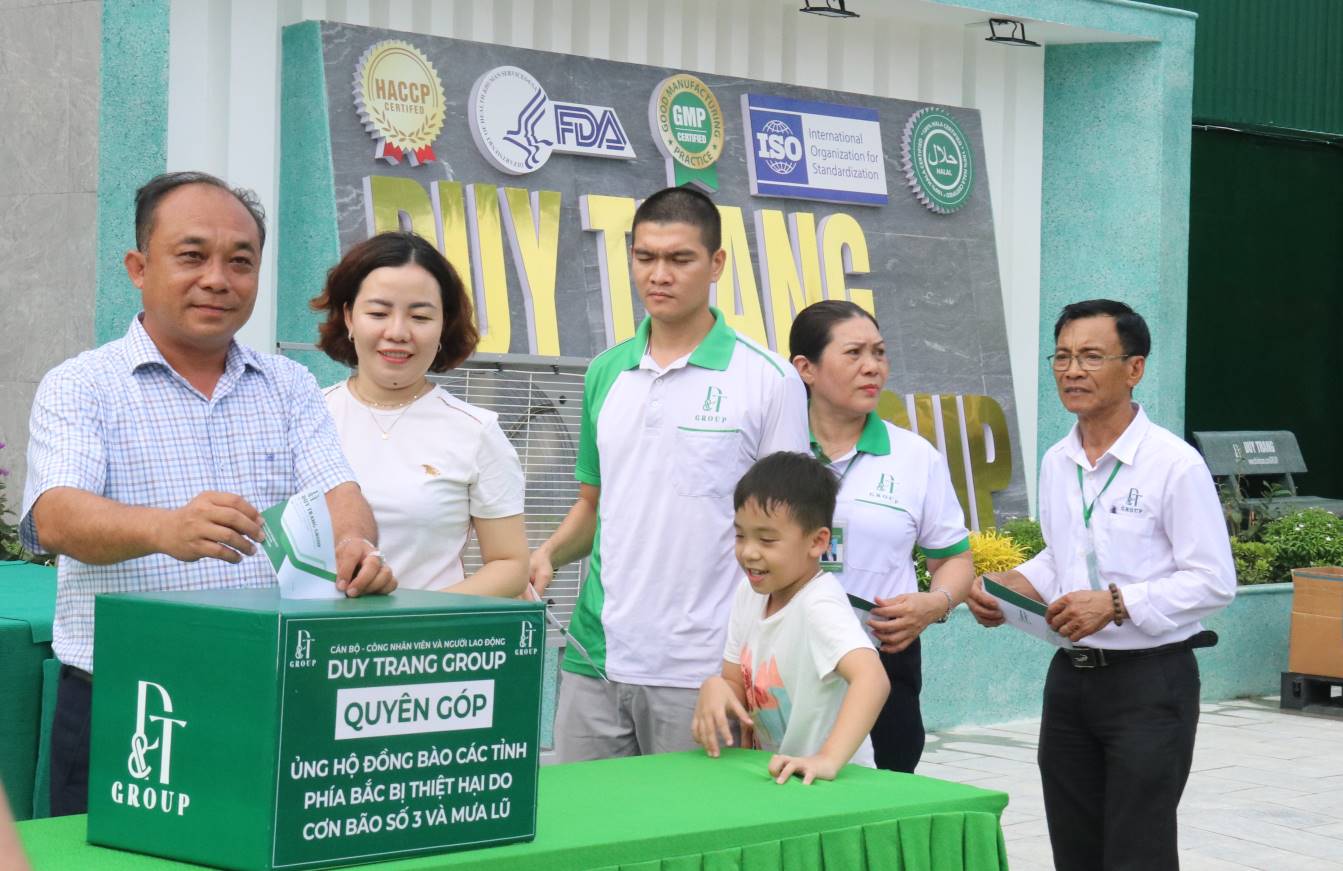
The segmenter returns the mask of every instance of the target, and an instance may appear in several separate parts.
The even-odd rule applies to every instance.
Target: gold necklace
[[[360,390],[356,388],[357,376],[350,378],[347,382],[351,391],[362,404],[386,410],[394,410],[408,406],[427,392],[420,388],[408,399],[399,403],[382,403],[371,400],[364,396]],[[425,386],[431,386],[426,379]]]
[[[366,400],[354,386],[355,382],[352,378],[348,383],[350,391],[360,403],[364,406],[376,428],[380,431],[382,440],[389,440],[393,429],[406,414],[413,403],[432,389],[433,385],[427,382],[425,386],[430,390],[420,389],[408,400],[397,405],[389,406],[380,406],[392,410],[401,409],[388,427],[383,428],[371,406],[378,405]]]

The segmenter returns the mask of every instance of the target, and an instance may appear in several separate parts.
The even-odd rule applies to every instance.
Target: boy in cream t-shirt
[[[819,565],[828,548],[838,485],[828,469],[808,455],[782,452],[762,458],[740,480],[734,493],[736,557],[746,575],[734,597],[721,676],[711,677],[701,688],[692,726],[693,737],[712,756],[719,756],[719,743],[733,744],[729,716],[741,722],[743,744],[774,752],[768,769],[780,784],[797,775],[807,784],[816,779],[833,779],[847,762],[874,767],[872,747],[868,736],[889,691],[889,683],[871,641],[854,614],[841,585]]]

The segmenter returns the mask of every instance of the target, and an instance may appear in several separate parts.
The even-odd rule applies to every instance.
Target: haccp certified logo
[[[946,111],[929,106],[916,112],[905,125],[902,137],[902,161],[907,181],[917,198],[930,210],[940,214],[950,214],[966,204],[973,188],[973,157],[969,141],[955,120]]]

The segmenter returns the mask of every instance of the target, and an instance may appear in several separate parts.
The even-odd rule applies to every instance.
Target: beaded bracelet
[[[1116,584],[1110,583],[1108,588],[1112,598],[1113,614],[1113,620],[1116,626],[1122,626],[1124,621],[1123,618],[1123,609],[1121,597]]]
[[[946,623],[950,615],[954,609],[954,602],[949,592],[944,589],[934,589],[929,592],[940,593],[946,597],[947,601],[947,606],[943,615],[934,622],[938,623]]]

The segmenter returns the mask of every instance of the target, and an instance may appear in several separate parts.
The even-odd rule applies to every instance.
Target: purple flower
[[[0,477],[7,477],[10,473],[10,469],[4,467],[0,467]]]

